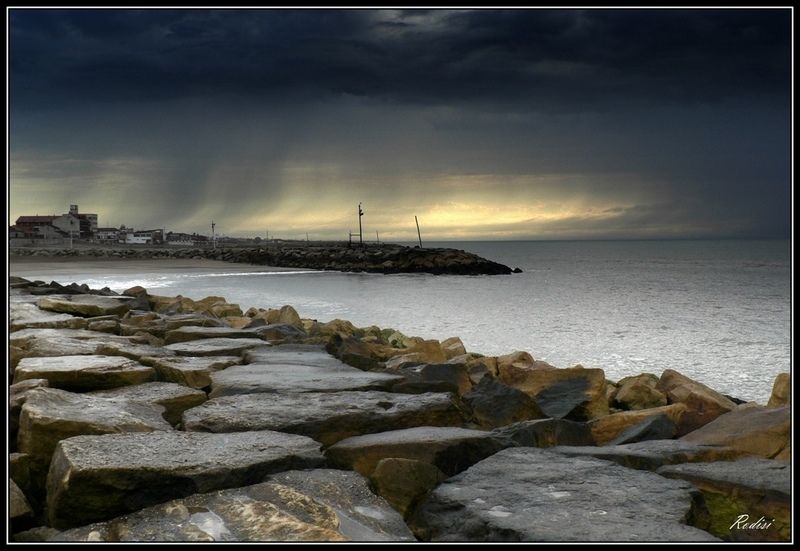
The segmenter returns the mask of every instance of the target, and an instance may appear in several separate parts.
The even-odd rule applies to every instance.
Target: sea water
[[[71,264],[69,273],[48,272],[40,274],[12,266],[12,274],[49,281],[88,283],[93,288],[108,286],[118,291],[138,284],[160,295],[182,295],[195,299],[217,294],[242,307],[278,307],[291,303],[302,317],[326,321],[340,317],[360,326],[391,327],[407,335],[441,339],[459,335],[468,350],[494,356],[521,349],[560,368],[576,365],[603,369],[610,380],[645,372],[659,374],[670,367],[719,391],[746,400],[767,401],[776,374],[791,370],[791,262],[789,241],[686,241],[549,241],[424,243],[467,250],[501,263],[523,269],[523,273],[504,276],[438,276],[423,274],[381,275],[296,270],[280,271],[262,267],[227,269],[222,265],[179,272],[149,267],[145,271],[116,270],[101,262],[85,264],[85,272]]]

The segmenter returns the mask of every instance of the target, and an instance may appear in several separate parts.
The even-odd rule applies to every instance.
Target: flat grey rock
[[[332,465],[342,468],[352,469],[366,476],[371,476],[377,465],[382,459],[397,458],[421,461],[435,466],[448,476],[462,471],[481,460],[503,449],[503,444],[493,437],[490,432],[453,427],[431,427],[425,426],[357,436],[342,440],[327,449],[325,453]]]
[[[81,329],[86,328],[88,322],[84,318],[68,314],[51,312],[39,309],[35,304],[23,302],[10,302],[9,307],[9,331],[14,332],[22,329],[31,328],[58,328]]]
[[[187,342],[201,339],[218,338],[260,338],[254,331],[224,327],[190,326],[189,325],[167,331],[165,335],[165,343],[170,344],[182,342]]]
[[[352,392],[285,394],[252,394],[215,398],[198,407],[185,411],[183,417],[183,425],[187,431],[205,431],[222,433],[266,429],[307,435],[327,445],[351,436],[419,426],[445,426],[462,424],[461,415],[449,394],[433,393],[414,395],[405,395],[371,391]]]
[[[11,345],[24,348],[26,357],[53,357],[71,355],[94,355],[98,346],[111,343],[119,343],[130,344],[132,340],[128,337],[110,335],[106,333],[81,329],[49,329],[29,328],[11,333],[9,339]]]
[[[172,357],[146,357],[141,360],[143,364],[152,366],[156,371],[159,378],[165,381],[177,383],[196,389],[203,389],[211,385],[211,373],[242,363],[242,358],[238,356],[204,356],[200,357],[184,356],[174,356]]]
[[[164,382],[150,382],[144,384],[128,386],[110,390],[92,392],[90,395],[97,397],[119,402],[138,402],[160,406],[164,408],[164,418],[173,425],[179,423],[183,412],[204,403],[207,399],[205,392],[174,383]]]
[[[116,343],[112,342],[98,345],[95,350],[96,354],[111,356],[120,356],[139,361],[144,357],[172,357],[176,356],[175,352],[163,347],[153,346],[146,344],[124,343]]]
[[[14,373],[14,383],[29,379],[46,379],[51,387],[77,391],[98,390],[143,383],[152,380],[155,375],[154,369],[124,357],[110,356],[71,355],[69,356],[24,358],[20,360]]]
[[[320,367],[311,365],[289,364],[266,364],[258,363],[231,367],[223,371],[211,374],[212,383],[210,398],[240,394],[265,393],[331,392],[357,390],[385,390],[394,384],[403,380],[401,376],[379,373],[365,372],[347,365]]]
[[[710,461],[723,461],[738,458],[743,453],[732,449],[719,446],[700,445],[682,441],[666,439],[668,440],[650,440],[630,444],[599,446],[557,446],[551,450],[575,457],[592,457],[611,461],[630,468],[654,471],[660,467],[673,464]]]
[[[250,349],[244,352],[243,357],[246,364],[300,365],[324,368],[333,367],[350,367],[328,353],[322,345],[303,345],[291,344],[276,346],[263,346]]]
[[[698,492],[689,483],[666,479],[653,473],[628,469],[612,463],[592,458],[576,458],[537,448],[514,448],[501,451],[440,484],[418,508],[412,520],[412,527],[418,536],[431,541],[561,541],[609,542],[620,541],[715,541],[714,537],[704,531],[684,524],[697,506]]]
[[[172,431],[172,427],[162,418],[163,408],[146,404],[111,401],[87,394],[79,394],[51,388],[39,388],[30,392],[21,411],[18,445],[21,452],[43,457],[49,458],[61,440],[75,436],[128,432]]]
[[[382,500],[371,494],[364,479],[355,473],[327,470],[283,472],[260,484],[194,495],[155,506],[105,522],[68,530],[52,537],[51,541],[160,542],[183,541],[260,542],[307,541],[414,541],[413,536],[397,513]]]
[[[270,473],[321,466],[324,461],[318,443],[306,437],[269,431],[247,432],[227,434],[189,433],[178,431],[135,433],[74,437],[60,442],[53,456],[47,484],[47,498],[49,525],[58,528],[73,527],[108,519],[172,499],[215,490],[248,485],[258,482]]]
[[[749,542],[790,541],[792,534],[791,466],[775,460],[751,457],[730,461],[718,461],[711,463],[694,463],[664,466],[658,469],[657,473],[668,478],[688,481],[702,491],[710,514],[709,531],[727,541]]]
[[[181,356],[219,356],[240,355],[247,349],[257,346],[264,346],[264,341],[256,338],[252,339],[246,338],[211,338],[200,340],[170,344],[165,347],[170,350]]]
[[[114,314],[121,315],[128,311],[130,308],[128,304],[131,300],[131,297],[112,297],[93,295],[69,295],[71,296],[61,297],[50,296],[41,298],[37,301],[37,305],[40,309],[86,317],[102,316]]]

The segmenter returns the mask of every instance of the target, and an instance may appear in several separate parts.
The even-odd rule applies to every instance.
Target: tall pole
[[[420,231],[417,217],[415,214],[415,220],[418,232],[419,245],[421,249],[422,248],[422,244]]]
[[[377,230],[376,231],[376,241],[379,245],[380,243],[379,238],[379,234]]]
[[[216,250],[215,249],[215,224],[213,220],[212,220],[211,224],[212,232],[212,249]]]
[[[359,221],[359,239],[360,245],[363,245],[362,229],[362,225],[361,218],[364,214],[362,208],[361,209],[361,204],[360,202],[358,207]]]

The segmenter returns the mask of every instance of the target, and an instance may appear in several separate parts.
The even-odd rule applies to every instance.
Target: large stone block
[[[430,541],[573,541],[597,542],[620,541],[712,541],[714,537],[702,530],[686,525],[686,520],[700,514],[699,492],[689,483],[667,479],[649,472],[631,470],[609,462],[590,458],[575,458],[536,448],[514,448],[501,451],[440,484],[418,508],[410,524],[417,536]]]
[[[192,433],[158,431],[149,433],[112,434],[100,436],[79,436],[60,442],[54,454],[47,482],[47,497],[49,524],[57,528],[67,528],[107,519],[172,499],[215,490],[252,484],[273,472],[318,467],[324,462],[317,443],[307,437],[266,431],[225,434]]]
[[[407,395],[371,391],[352,392],[285,394],[253,394],[215,398],[200,406],[184,412],[183,425],[187,431],[230,432],[267,429],[307,435],[327,445],[351,436],[419,426],[445,426],[462,424],[461,414],[450,395],[438,393]]]
[[[84,391],[114,388],[122,386],[139,384],[153,380],[156,372],[152,369],[126,357],[74,355],[72,356],[24,358],[18,363],[14,377],[15,383],[29,379],[46,379],[51,387],[75,391]]]

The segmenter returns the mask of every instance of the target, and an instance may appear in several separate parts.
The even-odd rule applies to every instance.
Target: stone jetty
[[[324,322],[303,318],[288,304],[243,309],[219,296],[199,300],[155,295],[139,287],[123,292],[9,278],[9,538],[18,542],[321,541],[404,542],[422,541],[749,542],[791,541],[791,375],[778,375],[768,404],[742,403],[672,369],[609,381],[601,368],[555,367],[520,351],[493,358],[466,350],[460,339],[426,340],[381,327],[358,328],[343,319]]]
[[[520,271],[462,250],[446,248],[425,248],[388,244],[366,244],[362,245],[306,243],[269,244],[258,247],[178,248],[168,247],[124,248],[115,247],[111,248],[94,247],[90,248],[58,249],[14,247],[8,252],[12,256],[112,258],[143,259],[174,258],[181,259],[207,259],[267,266],[350,272],[364,272],[389,274],[402,273],[420,273],[462,275],[502,275]]]

